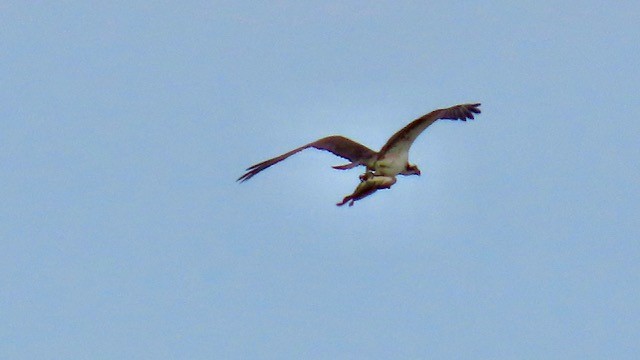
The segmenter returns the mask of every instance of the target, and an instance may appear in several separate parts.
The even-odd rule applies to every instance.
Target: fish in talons
[[[376,175],[371,172],[367,172],[359,176],[361,181],[353,193],[344,197],[342,201],[336,204],[338,207],[348,203],[350,207],[354,205],[355,201],[360,200],[374,193],[380,189],[389,189],[396,182],[396,178],[393,176],[386,176]]]

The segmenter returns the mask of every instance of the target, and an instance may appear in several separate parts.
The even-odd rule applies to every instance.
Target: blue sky
[[[353,2],[236,1],[136,2],[15,2],[0,4],[1,67],[0,178],[0,358],[16,359],[77,358],[134,359],[354,359],[425,358],[448,359],[634,359],[640,351],[640,167],[639,72],[640,4],[633,2],[568,1],[515,3],[511,1]],[[342,134],[376,149],[408,121],[436,108],[481,101],[483,113],[473,122],[440,122],[431,127],[414,143],[410,160],[421,167],[422,177],[402,177],[391,190],[381,191],[348,209],[333,205],[356,187],[359,170],[339,172],[329,167],[344,161],[323,152],[305,151],[241,184],[234,182],[247,166],[329,134]]]

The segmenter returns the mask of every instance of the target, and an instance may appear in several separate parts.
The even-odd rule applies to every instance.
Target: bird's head
[[[421,172],[417,165],[413,164],[407,164],[406,169],[400,174],[405,175],[416,175],[420,176],[421,174]]]

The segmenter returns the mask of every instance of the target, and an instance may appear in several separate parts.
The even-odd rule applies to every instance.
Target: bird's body
[[[356,201],[371,194],[379,189],[390,188],[396,181],[396,175],[420,175],[420,171],[417,166],[408,163],[408,151],[415,140],[426,128],[439,119],[460,120],[474,119],[474,114],[480,114],[479,103],[456,105],[449,108],[435,110],[413,121],[393,135],[378,153],[363,145],[342,136],[336,135],[323,138],[247,168],[247,172],[240,177],[237,181],[244,182],[263,170],[307,148],[314,148],[327,151],[349,160],[348,164],[334,166],[335,169],[344,170],[360,166],[365,166],[367,170],[360,178],[361,182],[353,193],[343,199],[339,206],[349,202],[350,207]]]
[[[374,164],[374,173],[378,175],[389,176],[395,176],[402,173],[406,171],[408,167],[408,157],[406,152],[402,154],[384,154],[377,159]]]

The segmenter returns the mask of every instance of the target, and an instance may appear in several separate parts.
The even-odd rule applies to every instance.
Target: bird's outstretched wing
[[[466,104],[456,105],[448,108],[435,110],[413,121],[393,135],[382,148],[379,153],[381,157],[382,155],[389,154],[407,152],[415,140],[426,128],[439,119],[458,120],[466,121],[468,119],[474,119],[474,114],[482,113],[479,108],[480,103],[474,104]]]
[[[237,179],[237,181],[244,182],[267,168],[303,150],[311,147],[322,150],[328,151],[340,157],[350,160],[354,166],[361,165],[366,165],[375,160],[376,152],[361,144],[342,136],[329,136],[310,143],[273,158],[254,165],[246,169],[246,173]],[[350,166],[335,167],[343,170],[350,167]]]

